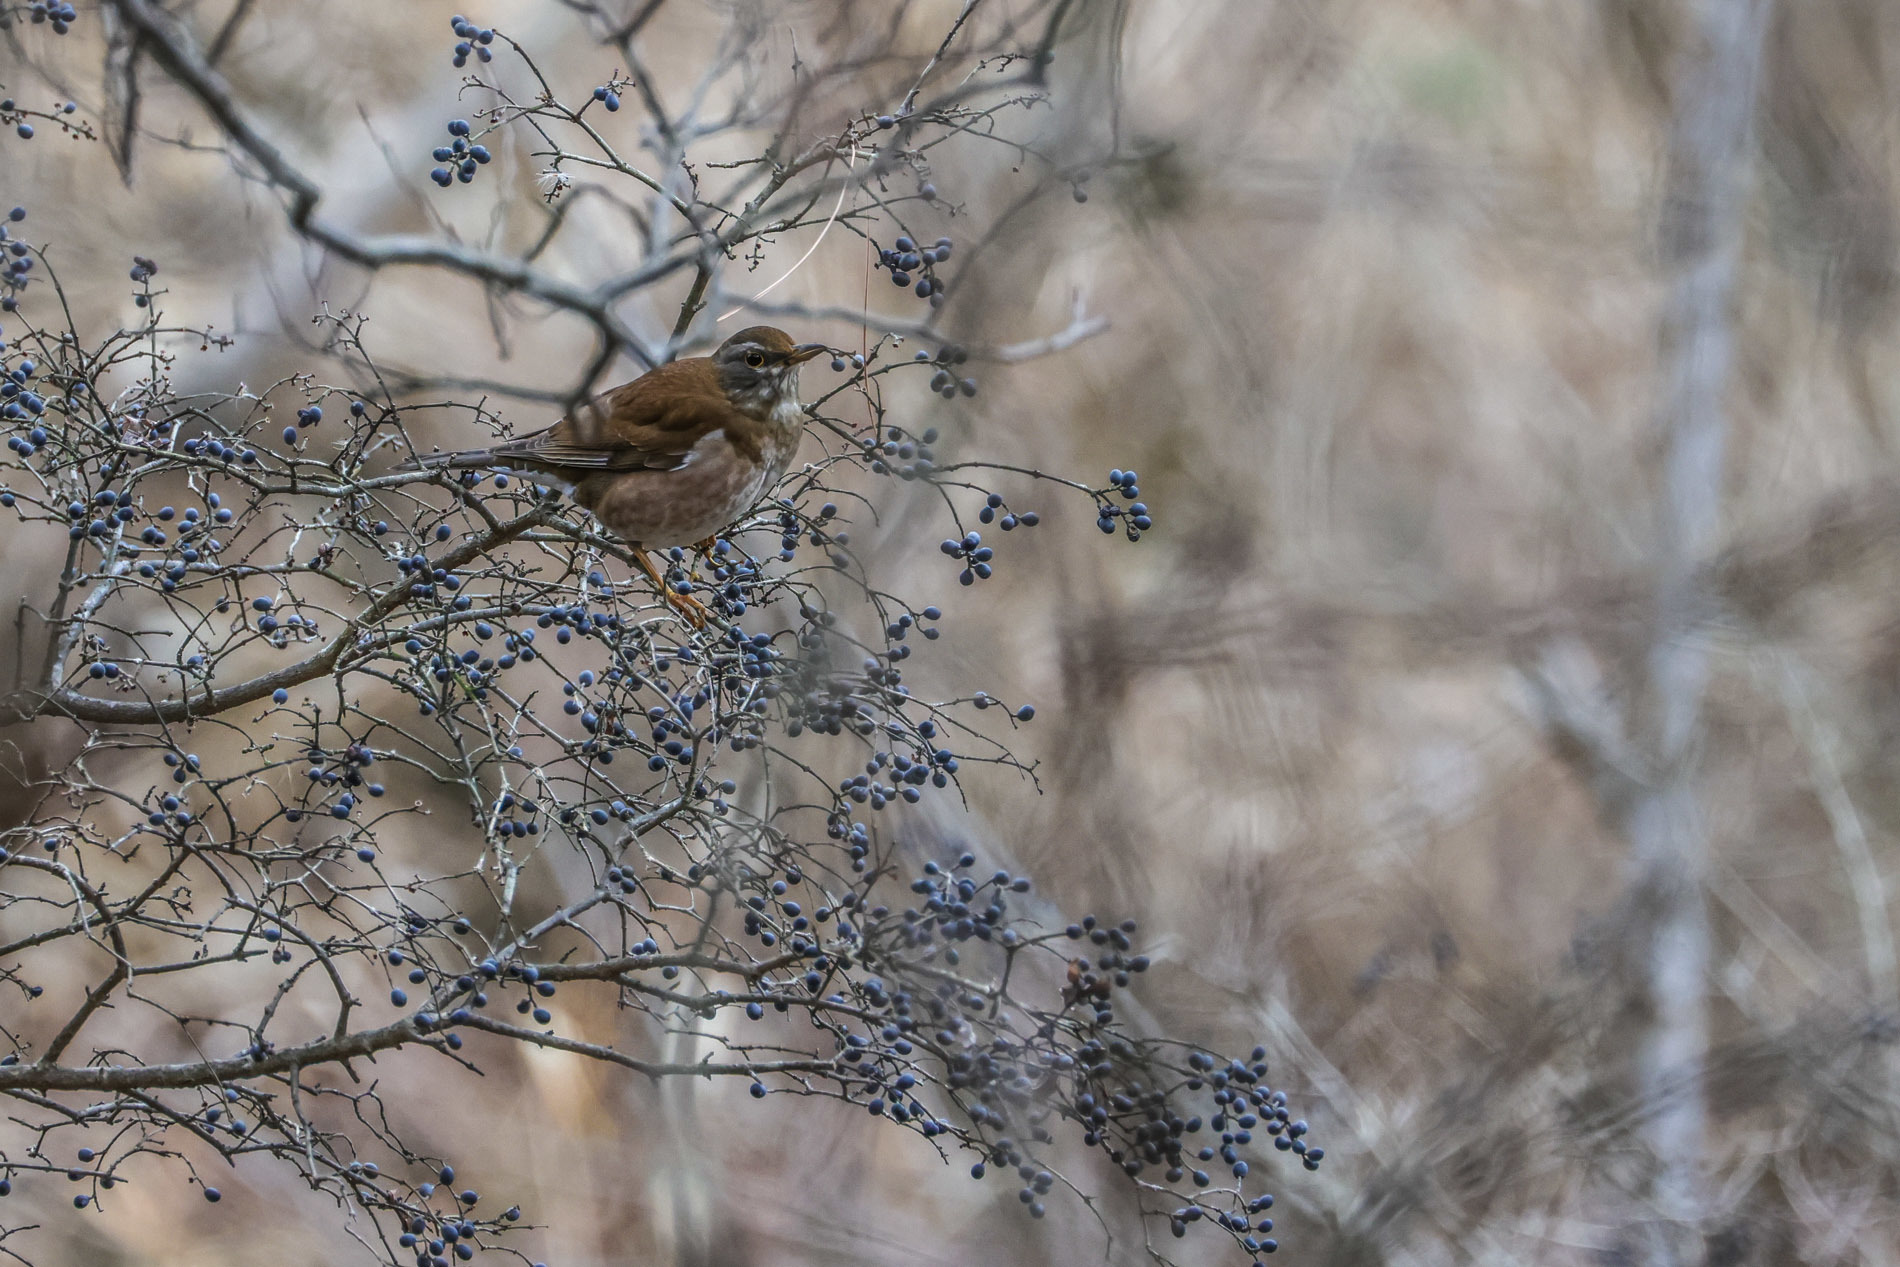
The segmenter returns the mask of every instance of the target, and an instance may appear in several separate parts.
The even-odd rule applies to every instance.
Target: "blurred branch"
[[[1108,319],[1102,316],[1088,317],[1082,293],[1078,290],[1072,297],[1070,324],[1062,330],[1041,338],[995,347],[982,354],[987,359],[1005,363],[1017,363],[1040,358],[1069,348],[1106,332],[1111,327]]]
[[[610,346],[624,348],[650,367],[659,358],[610,308],[613,297],[674,270],[683,262],[672,258],[641,271],[640,280],[586,288],[567,283],[516,258],[417,237],[401,236],[363,237],[317,214],[323,191],[258,129],[181,21],[149,0],[106,0],[168,74],[205,109],[230,140],[262,169],[267,180],[290,197],[286,213],[296,232],[348,261],[372,270],[402,265],[439,267],[587,316]]]
[[[1814,792],[1828,820],[1858,917],[1873,1003],[1887,1016],[1900,1014],[1900,969],[1897,965],[1886,886],[1865,825],[1846,786],[1841,767],[1841,745],[1837,735],[1816,710],[1804,667],[1788,652],[1775,656],[1779,689],[1794,732],[1807,756]]]
[[[221,25],[205,57],[207,64],[214,65],[222,59],[255,6],[255,0],[238,0],[231,12]]]
[[[713,301],[718,304],[733,303],[740,309],[771,317],[793,317],[808,321],[832,321],[865,326],[880,333],[925,340],[946,340],[933,320],[905,321],[860,309],[782,301],[770,303],[719,292]],[[1063,351],[1110,330],[1108,318],[1088,315],[1079,293],[1073,303],[1068,324],[1062,329],[1036,339],[989,347],[974,345],[965,348],[971,358],[1010,364],[1024,362]]]
[[[134,140],[138,132],[141,97],[138,70],[142,49],[142,38],[117,18],[113,10],[105,7],[106,48],[102,75],[105,103],[104,134],[122,180],[131,180]]]
[[[1264,600],[1230,596],[1217,610],[1195,611],[1190,619],[1143,619],[1117,631],[1127,662],[1200,666],[1228,663],[1244,650],[1295,666],[1330,665],[1365,639],[1374,639],[1406,669],[1509,660],[1534,691],[1553,690],[1560,695],[1537,703],[1539,724],[1558,724],[1586,747],[1601,746],[1617,779],[1654,777],[1629,735],[1617,738],[1627,704],[1603,677],[1602,663],[1619,663],[1631,654],[1630,630],[1653,613],[1654,574],[1648,568],[1562,581],[1545,596],[1521,600],[1473,591],[1423,599],[1396,586],[1391,594],[1369,586],[1362,598],[1280,593]],[[1900,566],[1900,484],[1882,480],[1826,495],[1777,523],[1741,536],[1699,563],[1692,582],[1703,602],[1681,614],[1668,636],[1719,644],[1719,629],[1739,626],[1766,640],[1785,635],[1820,589],[1865,581]],[[1574,638],[1593,663],[1581,676],[1566,643]],[[1617,711],[1616,726],[1603,730],[1600,707]]]
[[[1532,692],[1537,719],[1564,752],[1581,764],[1594,788],[1605,817],[1616,819],[1654,782],[1654,773],[1624,732],[1624,712],[1611,697],[1596,660],[1582,640],[1572,635],[1553,638],[1538,649],[1533,661],[1519,669]]]
[[[981,4],[983,0],[963,0],[962,8],[950,26],[938,47],[922,70],[905,96],[897,114],[900,118],[908,115],[914,111],[918,96],[924,84],[940,64],[975,9]]]
[[[1657,778],[1639,790],[1621,817],[1630,848],[1632,907],[1647,916],[1640,1001],[1647,1019],[1636,1057],[1637,1078],[1650,1108],[1646,1137],[1658,1165],[1647,1194],[1653,1209],[1634,1236],[1649,1267],[1670,1267],[1702,1261],[1703,1175],[1707,1107],[1701,1095],[1669,1093],[1669,1089],[1699,1082],[1709,1046],[1707,998],[1711,946],[1706,902],[1707,828],[1699,797],[1696,740],[1710,664],[1705,640],[1689,633],[1706,601],[1697,569],[1718,538],[1730,424],[1725,403],[1734,356],[1733,301],[1740,251],[1757,83],[1771,0],[1691,0],[1689,43],[1679,75],[1669,143],[1669,182],[1663,223],[1665,258],[1674,276],[1664,330],[1667,388],[1653,642],[1646,656],[1639,726]]]

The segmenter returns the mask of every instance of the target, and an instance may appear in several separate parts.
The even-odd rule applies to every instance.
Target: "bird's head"
[[[735,406],[762,418],[785,408],[798,408],[797,370],[804,362],[828,350],[822,343],[795,344],[788,334],[774,327],[758,326],[739,331],[722,343],[711,358],[725,393]]]

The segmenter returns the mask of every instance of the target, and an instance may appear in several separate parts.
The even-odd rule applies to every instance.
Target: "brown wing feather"
[[[631,382],[603,393],[551,427],[491,450],[495,458],[525,461],[541,466],[592,471],[669,470],[682,466],[699,439],[729,423],[731,415],[709,358],[694,358],[668,363]]]

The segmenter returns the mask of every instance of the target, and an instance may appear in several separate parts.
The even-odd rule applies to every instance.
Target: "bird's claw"
[[[697,629],[704,629],[712,618],[712,610],[699,600],[689,595],[676,592],[669,586],[663,586],[662,590],[665,600]]]
[[[644,550],[635,549],[634,558],[653,584],[657,592],[667,604],[671,606],[698,629],[704,629],[714,614],[707,605],[689,594],[678,592],[667,581],[664,575],[652,562]]]

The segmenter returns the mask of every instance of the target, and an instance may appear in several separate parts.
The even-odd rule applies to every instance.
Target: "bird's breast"
[[[741,519],[786,472],[798,445],[799,431],[767,424],[751,452],[734,445],[724,430],[710,432],[696,443],[681,466],[668,471],[643,470],[590,476],[578,485],[575,496],[610,530],[627,541],[653,547],[691,544],[724,531]]]

